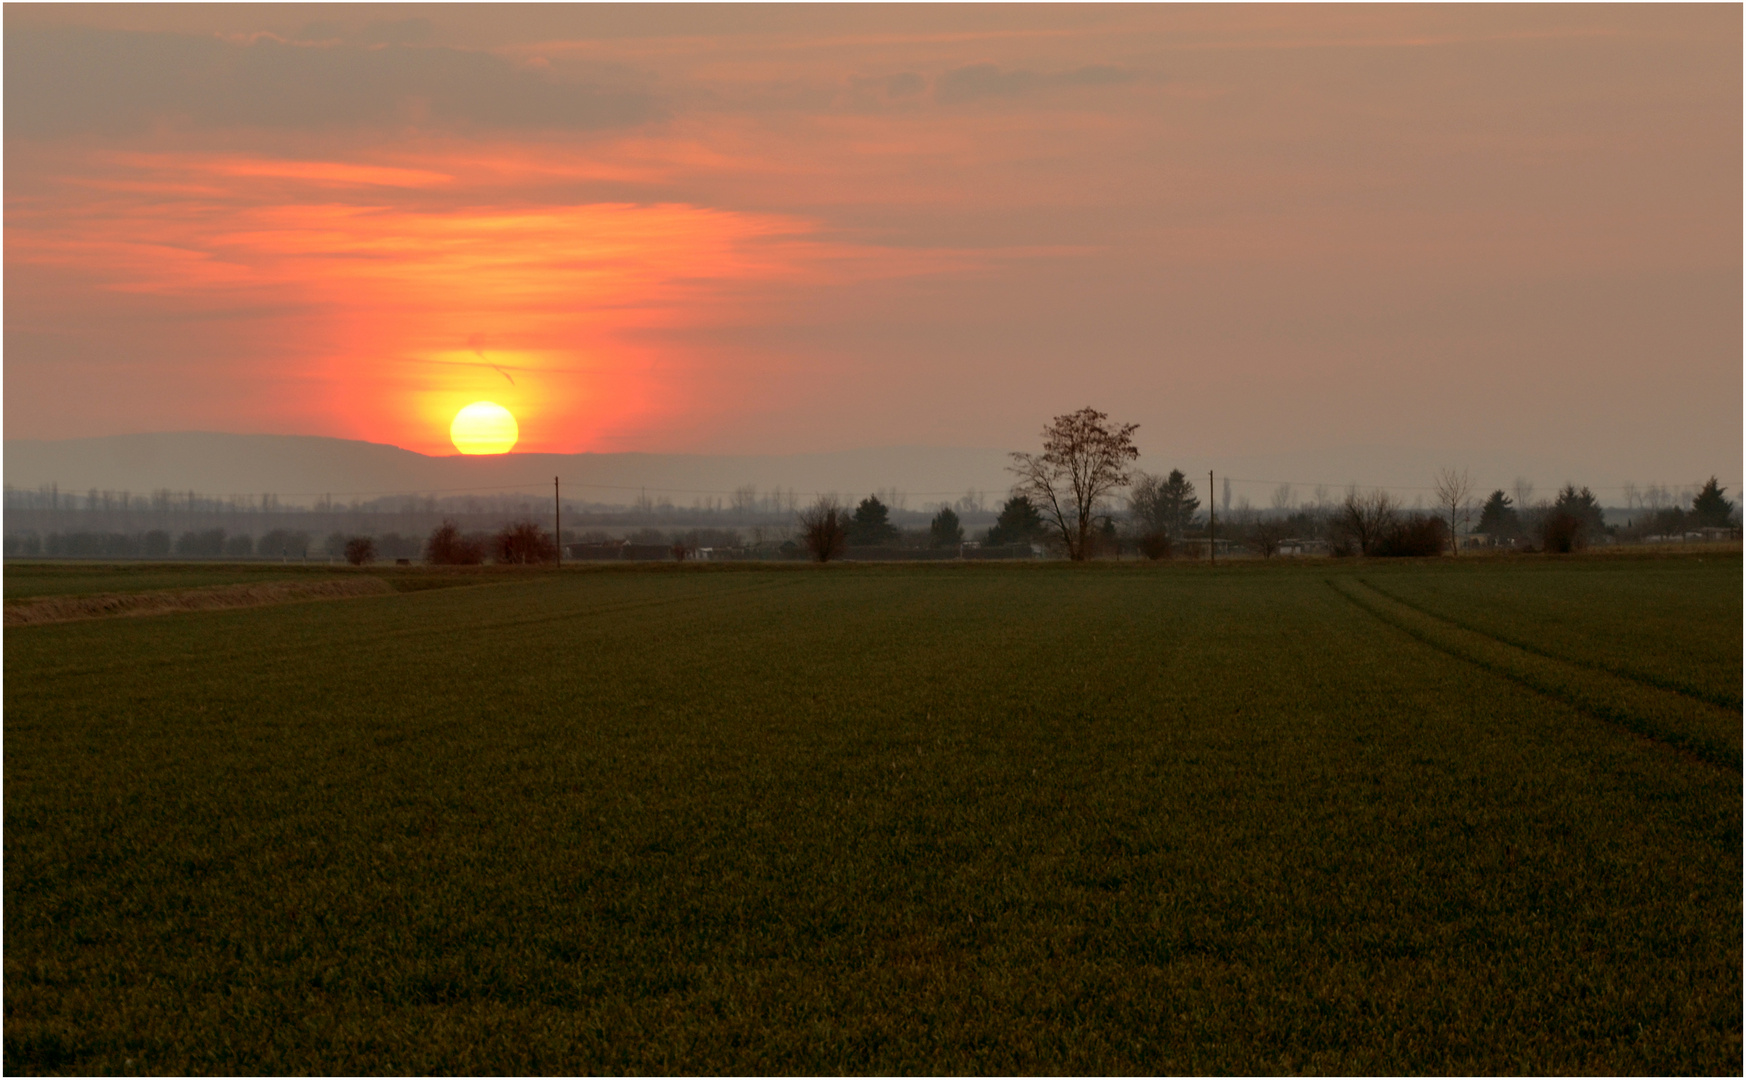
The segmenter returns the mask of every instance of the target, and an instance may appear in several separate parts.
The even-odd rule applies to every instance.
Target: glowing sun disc
[[[450,430],[451,440],[460,453],[469,455],[505,453],[515,445],[519,437],[519,428],[514,416],[504,407],[490,401],[480,401],[465,406],[454,417]]]

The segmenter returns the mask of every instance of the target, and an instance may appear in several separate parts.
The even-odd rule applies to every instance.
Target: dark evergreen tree
[[[1607,532],[1601,508],[1595,496],[1586,486],[1578,489],[1572,484],[1566,484],[1560,491],[1552,506],[1553,515],[1567,515],[1575,521],[1579,535],[1578,546],[1593,542]]]
[[[900,535],[896,527],[889,522],[889,509],[875,496],[870,496],[860,502],[848,524],[848,543],[860,546],[875,546],[894,543]]]
[[[1520,533],[1521,524],[1512,500],[1500,489],[1494,491],[1483,506],[1475,531],[1492,536],[1513,536]]]
[[[1167,477],[1142,474],[1129,495],[1129,512],[1138,535],[1158,537],[1172,541],[1180,540],[1185,530],[1192,524],[1195,510],[1200,506],[1193,486],[1180,470],[1172,470]]]
[[[991,545],[1004,545],[1031,542],[1044,533],[1044,523],[1040,514],[1027,495],[1016,495],[1006,500],[994,526],[987,533],[986,542]]]
[[[1700,525],[1716,527],[1724,527],[1729,524],[1735,504],[1724,497],[1725,488],[1719,486],[1717,478],[1712,476],[1693,500],[1692,510]]]
[[[949,507],[942,507],[930,523],[930,545],[937,548],[956,546],[964,541],[964,532],[958,515]]]
[[[1186,479],[1182,471],[1172,469],[1159,491],[1160,509],[1174,539],[1180,539],[1185,531],[1192,526],[1200,501],[1196,498],[1194,485]]]

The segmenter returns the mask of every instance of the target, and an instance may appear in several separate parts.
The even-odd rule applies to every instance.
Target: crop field
[[[1742,1066],[1741,556],[1729,555],[1138,565],[649,566],[430,575],[422,567],[301,572],[388,580],[382,595],[30,625],[5,632],[5,1067],[9,1073],[1157,1073],[1162,1072],[1739,1073]],[[240,582],[218,569],[7,566],[7,599]]]

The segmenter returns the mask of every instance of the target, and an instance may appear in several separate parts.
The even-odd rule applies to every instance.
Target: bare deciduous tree
[[[758,501],[757,489],[755,485],[742,485],[734,489],[731,505],[736,516],[743,519],[752,515],[756,512]]]
[[[1443,468],[1436,474],[1435,491],[1439,507],[1447,519],[1449,527],[1449,540],[1452,554],[1459,554],[1458,527],[1472,517],[1474,486],[1466,469]]]
[[[834,496],[820,496],[813,505],[797,513],[803,542],[816,561],[823,563],[841,554],[846,545],[849,516]]]
[[[440,565],[476,565],[483,562],[485,551],[484,544],[475,538],[462,535],[456,522],[445,519],[439,527],[432,532],[425,548],[425,558],[427,562]]]
[[[1525,477],[1517,477],[1513,485],[1513,490],[1515,498],[1515,504],[1518,512],[1527,510],[1532,505],[1531,501],[1535,490],[1535,485]]]
[[[1096,507],[1099,502],[1130,481],[1129,465],[1139,457],[1131,436],[1138,424],[1112,424],[1107,415],[1089,407],[1057,417],[1043,430],[1043,453],[1013,453],[1010,470],[1020,478],[1013,492],[1029,497],[1042,513],[1045,520],[1060,537],[1070,559],[1080,561],[1088,558],[1095,545]]]
[[[1287,537],[1289,530],[1285,521],[1280,518],[1257,521],[1249,531],[1249,543],[1255,551],[1265,558],[1270,558],[1277,554],[1283,540]]]
[[[529,565],[556,561],[558,554],[556,541],[535,522],[523,520],[504,527],[492,540],[492,554],[495,561],[500,564]]]
[[[1397,503],[1387,492],[1379,490],[1363,495],[1355,485],[1350,488],[1339,509],[1338,525],[1356,545],[1360,554],[1367,555],[1373,554],[1382,540],[1395,523],[1397,515]]]
[[[368,537],[352,537],[346,541],[344,548],[344,554],[348,563],[355,566],[365,565],[374,561],[376,557],[375,545],[373,539]]]

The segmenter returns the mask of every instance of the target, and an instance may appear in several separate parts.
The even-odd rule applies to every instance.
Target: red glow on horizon
[[[641,204],[406,206],[384,187],[429,188],[447,182],[441,169],[159,154],[125,159],[157,175],[150,197],[116,188],[97,214],[70,217],[55,228],[10,230],[11,258],[98,271],[103,289],[173,300],[197,308],[257,305],[295,306],[304,314],[278,319],[301,391],[321,396],[305,403],[332,420],[328,432],[433,453],[452,452],[447,428],[458,407],[482,398],[501,401],[523,425],[517,450],[570,452],[604,447],[600,435],[685,412],[689,387],[666,371],[683,358],[650,335],[738,317],[726,293],[747,282],[821,273],[820,264],[853,262],[855,249],[811,239],[814,224],[792,217],[724,211],[681,203]],[[28,218],[37,208],[22,204],[13,213]]]

